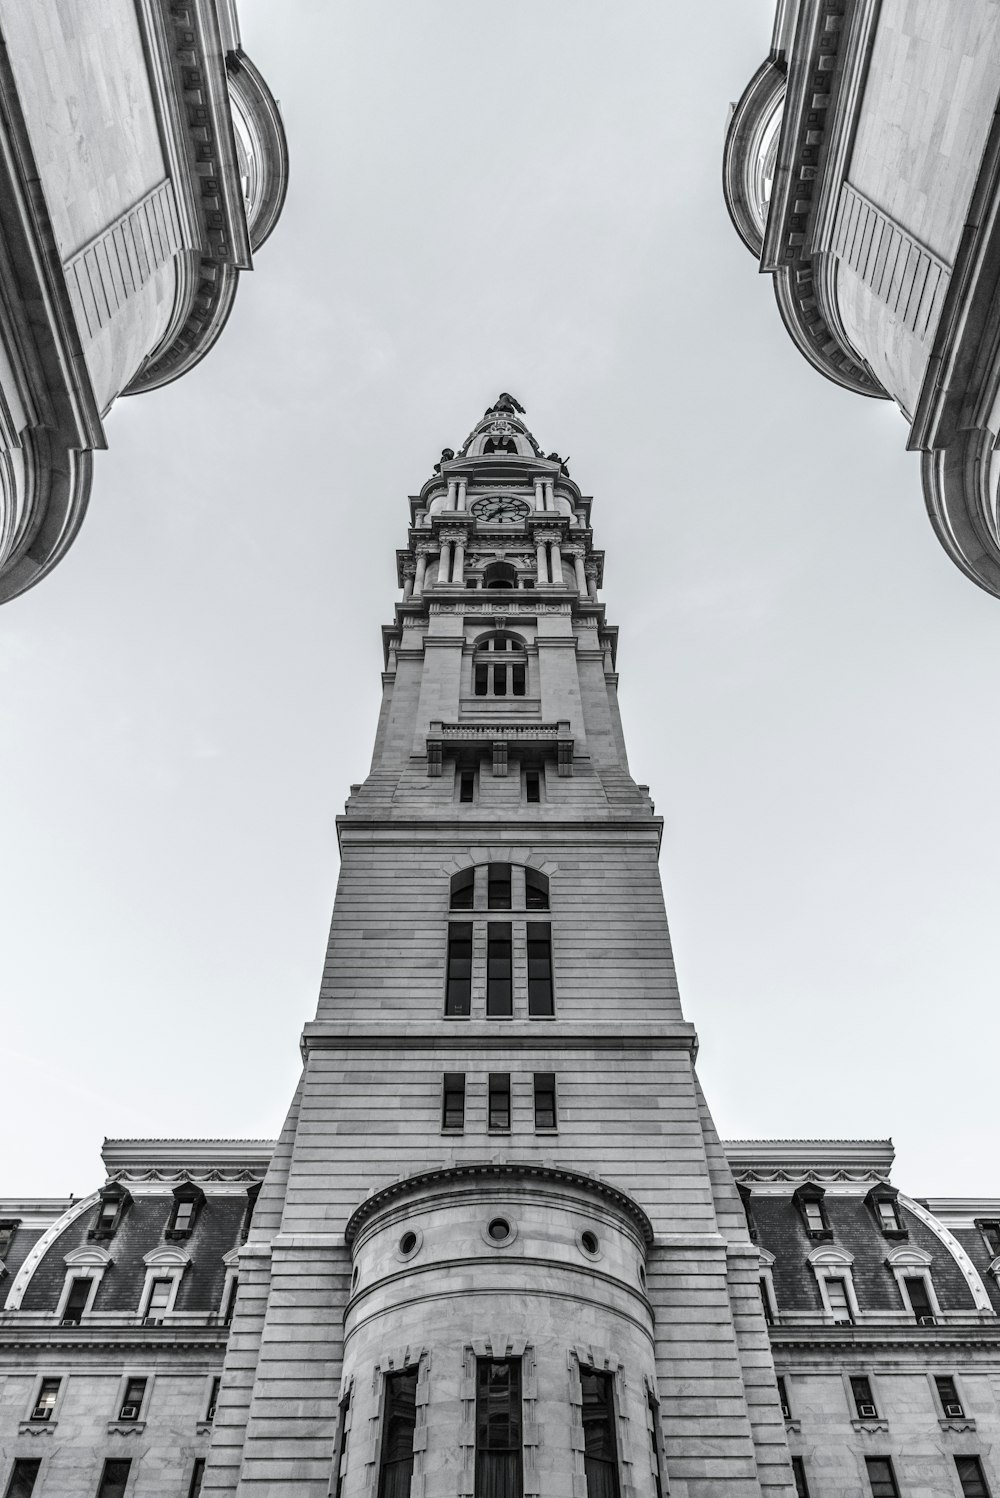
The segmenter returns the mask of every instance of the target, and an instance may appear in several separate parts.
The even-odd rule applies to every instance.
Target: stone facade
[[[939,538],[957,565],[985,590],[1000,594],[1000,536],[997,513],[1000,359],[997,354],[996,293],[1000,278],[1000,9],[995,0],[796,0],[778,5],[771,52],[734,109],[725,151],[724,187],[734,226],[773,282],[782,319],[800,350],[821,373],[856,393],[894,399],[910,427],[909,447],[921,453],[925,502]]]
[[[90,494],[92,451],[107,446],[102,420],[118,395],[152,389],[184,373],[212,347],[231,309],[239,274],[272,230],[288,184],[285,138],[275,100],[241,47],[233,0],[0,0],[0,449],[0,603],[38,582],[64,555],[81,525]]]

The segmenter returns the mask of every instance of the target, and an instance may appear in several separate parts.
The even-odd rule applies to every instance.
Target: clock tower
[[[338,820],[342,864],[317,1014],[302,1035],[303,1074],[239,1259],[239,1291],[203,1492],[365,1498],[753,1498],[794,1492],[760,1294],[758,1252],[695,1075],[696,1037],[681,1012],[657,865],[662,829],[647,790],[630,776],[617,702],[616,635],[600,596],[604,555],[594,547],[590,505],[557,453],[543,454],[513,397],[503,394],[411,499],[407,544],[397,555],[400,596],[384,635],[383,697],[371,770]]]

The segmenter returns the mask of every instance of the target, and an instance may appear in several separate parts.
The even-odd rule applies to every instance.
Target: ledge
[[[304,1057],[311,1051],[372,1049],[379,1050],[483,1050],[520,1051],[557,1046],[561,1050],[677,1050],[696,1053],[697,1035],[694,1026],[682,1021],[666,1025],[607,1026],[591,1030],[553,1029],[551,1020],[442,1020],[435,1026],[415,1022],[355,1026],[316,1021],[304,1026],[301,1044]]]
[[[574,741],[569,720],[560,720],[555,723],[516,723],[499,719],[485,722],[446,723],[438,720],[431,721],[426,741],[428,777],[440,777],[445,747],[458,750],[492,744],[494,776],[506,777],[508,770],[508,747],[510,743],[526,743],[556,750],[559,776],[567,777],[573,774]]]

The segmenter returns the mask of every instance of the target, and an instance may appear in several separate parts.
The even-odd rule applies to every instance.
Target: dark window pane
[[[460,794],[459,798],[461,803],[466,804],[473,803],[474,799],[475,777],[475,771],[462,771],[460,778]]]
[[[773,1313],[768,1286],[766,1279],[762,1276],[759,1281],[761,1297],[765,1320],[767,1324],[773,1324]]]
[[[1000,1222],[994,1221],[985,1221],[978,1224],[990,1253],[995,1256],[1000,1255]]]
[[[523,1488],[522,1452],[521,1375],[520,1360],[494,1361],[490,1359],[478,1359],[477,1364],[475,1498],[522,1498]]]
[[[492,1129],[510,1130],[510,1081],[509,1074],[489,1074],[489,1097],[488,1126]]]
[[[6,1259],[20,1220],[8,1220],[0,1221],[0,1260]]]
[[[551,929],[549,925],[538,923],[527,923],[528,1016],[551,1016],[554,1012],[551,950]]]
[[[454,1016],[470,1015],[471,1009],[472,933],[472,924],[463,922],[450,924],[448,935],[446,999],[446,1014]]]
[[[796,1498],[809,1498],[809,1493],[804,1466],[804,1460],[800,1457],[792,1457],[793,1476],[795,1484]]]
[[[584,1456],[588,1498],[618,1498],[618,1476],[613,1389],[611,1375],[581,1368],[582,1412],[584,1439]]]
[[[486,1011],[488,1017],[510,1017],[513,1012],[512,959],[512,927],[510,923],[491,922],[488,927],[487,954],[487,984]]]
[[[526,892],[526,909],[540,911],[549,909],[549,886],[547,876],[531,868],[526,868],[525,872]]]
[[[524,696],[526,691],[526,667],[520,664],[516,664],[512,666],[511,674],[512,686],[512,695],[517,696]]]
[[[904,1276],[905,1286],[913,1312],[919,1322],[933,1317],[933,1309],[929,1297],[926,1282],[923,1276]]]
[[[417,1368],[386,1376],[379,1482],[379,1498],[408,1498],[412,1478],[414,1435],[416,1420]]]
[[[869,1378],[864,1376],[858,1376],[850,1378],[850,1385],[857,1412],[858,1418],[871,1418],[877,1410]]]
[[[488,867],[488,910],[511,910],[511,865],[503,863],[491,863]]]
[[[938,1395],[945,1416],[959,1417],[963,1415],[963,1407],[959,1398],[954,1378],[950,1376],[936,1376],[935,1383]]]
[[[980,1459],[976,1456],[956,1456],[956,1466],[964,1498],[990,1498]]]
[[[109,1459],[105,1462],[97,1498],[123,1498],[128,1480],[131,1463],[129,1459]]]
[[[465,579],[465,590],[476,590],[478,587],[478,582],[475,578]]]
[[[498,697],[507,695],[507,666],[495,666],[493,669],[493,694]]]
[[[201,1493],[205,1467],[205,1458],[197,1458],[193,1466],[191,1482],[189,1488],[188,1498],[198,1498]]]
[[[442,1122],[443,1128],[460,1130],[464,1128],[465,1078],[464,1074],[452,1073],[444,1073]]]
[[[119,1420],[127,1422],[138,1421],[146,1387],[146,1380],[142,1378],[132,1378],[127,1381],[125,1392],[118,1416]]]
[[[79,1324],[90,1294],[91,1282],[89,1278],[76,1277],[72,1280],[69,1294],[63,1312],[62,1320],[64,1324]]]
[[[7,1487],[5,1498],[32,1498],[41,1463],[40,1459],[17,1458],[14,1462],[10,1480]]]
[[[450,909],[455,910],[472,910],[474,905],[474,893],[475,873],[474,869],[466,869],[452,876],[450,892]]]
[[[651,1447],[651,1452],[656,1498],[662,1498],[662,1483],[661,1478],[659,1408],[651,1392],[647,1392],[647,1397],[649,1413],[649,1427]]]
[[[534,1074],[534,1116],[536,1129],[555,1129],[556,1122],[555,1073],[546,1073]]]
[[[540,802],[540,777],[539,772],[528,770],[525,775],[526,799],[529,804],[536,804]]]
[[[221,1382],[221,1376],[213,1377],[206,1415],[206,1418],[209,1422],[214,1420],[217,1407]]]
[[[898,1498],[898,1491],[891,1460],[887,1458],[865,1458],[872,1498]]]
[[[350,1387],[340,1406],[340,1415],[338,1427],[337,1443],[334,1461],[334,1481],[332,1498],[341,1498],[348,1443],[348,1420],[350,1408],[351,1391]]]
[[[49,1421],[52,1416],[61,1382],[60,1378],[43,1378],[36,1401],[30,1417],[34,1421]]]
[[[227,1326],[231,1324],[234,1316],[237,1301],[239,1286],[238,1276],[234,1275],[230,1283],[223,1312],[223,1323]]]
[[[488,695],[488,673],[489,669],[486,664],[476,664],[474,674],[474,692],[476,696],[484,696]]]

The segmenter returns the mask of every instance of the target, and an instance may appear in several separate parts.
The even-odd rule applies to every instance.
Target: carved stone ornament
[[[466,540],[467,534],[466,528],[450,525],[439,530],[438,535],[441,542],[462,544]]]
[[[589,577],[597,578],[600,569],[598,560],[591,556],[587,556],[584,563],[585,569],[585,574]]]

